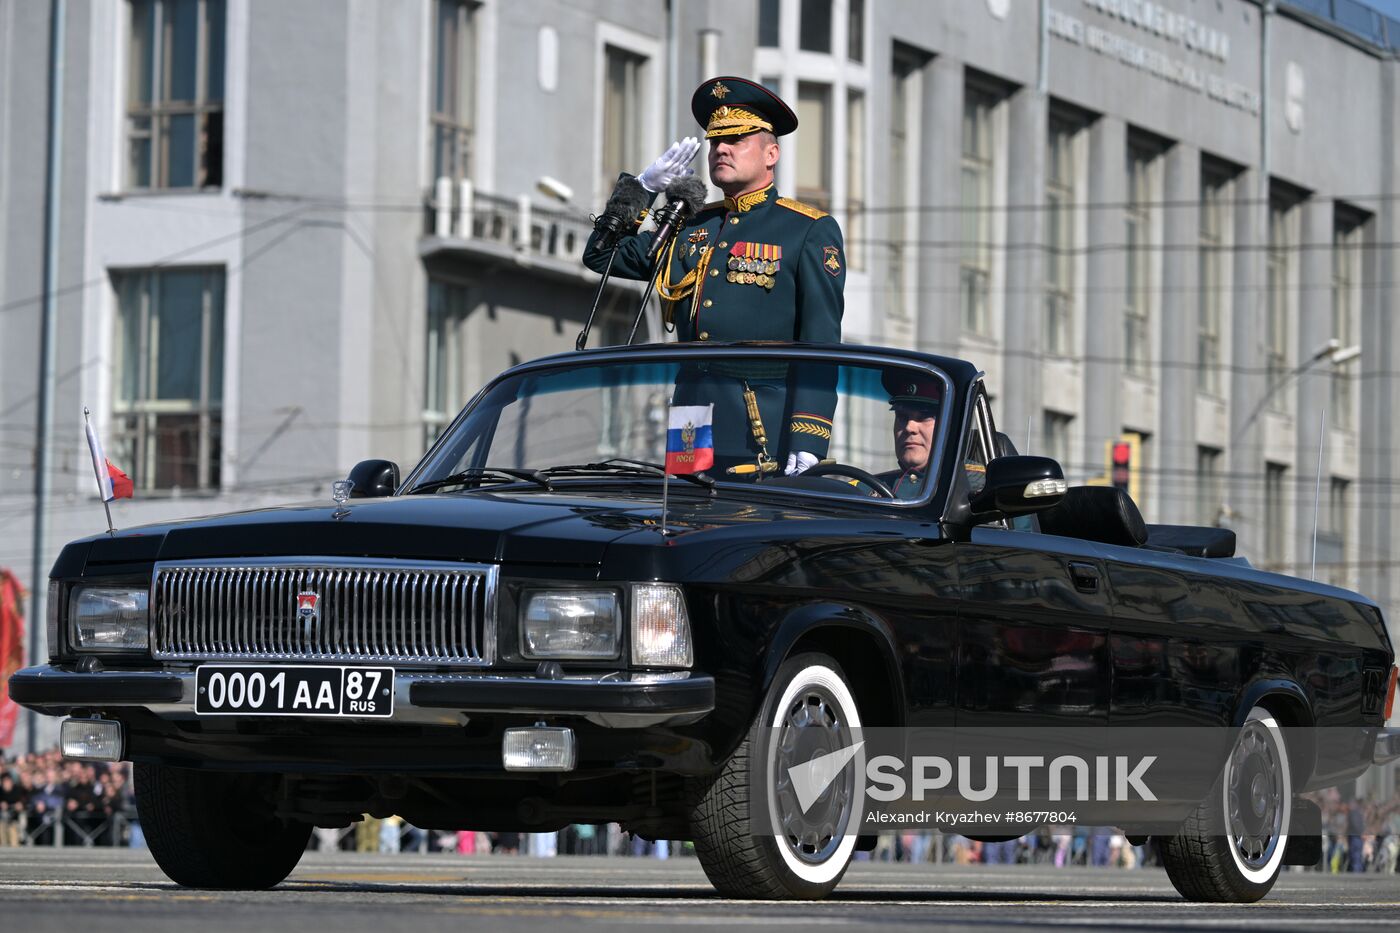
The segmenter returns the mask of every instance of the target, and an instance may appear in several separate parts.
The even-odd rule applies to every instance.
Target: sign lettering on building
[[[1091,24],[1053,7],[1048,12],[1048,29],[1051,35],[1074,45],[1078,45],[1180,87],[1202,94],[1222,104],[1258,116],[1262,99],[1257,91],[1209,71],[1194,62],[1142,44],[1132,37]],[[1085,7],[1131,25],[1202,56],[1222,63],[1228,60],[1230,49],[1228,36],[1151,0],[1083,0]]]

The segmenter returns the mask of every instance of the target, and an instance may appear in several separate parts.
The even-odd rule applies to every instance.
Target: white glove
[[[638,176],[641,185],[647,190],[653,193],[664,191],[673,181],[694,174],[694,169],[687,167],[699,151],[701,146],[700,141],[693,137],[687,137],[672,144],[669,148]]]
[[[789,453],[784,475],[798,475],[818,464],[819,459],[816,455],[806,452]]]

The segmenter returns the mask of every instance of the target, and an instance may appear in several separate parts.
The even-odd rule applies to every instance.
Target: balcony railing
[[[476,191],[470,180],[454,181],[445,177],[438,180],[426,202],[425,235],[447,240],[484,241],[509,247],[521,254],[547,257],[577,263],[592,228],[591,222],[582,213],[539,207],[527,195],[511,198]]]

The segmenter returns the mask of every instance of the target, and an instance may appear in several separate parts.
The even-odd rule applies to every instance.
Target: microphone
[[[683,222],[703,207],[708,189],[702,180],[692,175],[674,181],[664,190],[668,203],[654,215],[657,231],[644,261],[652,265],[661,252],[675,235]]]
[[[601,234],[600,245],[601,249],[612,249],[618,242],[624,233],[635,224],[638,217],[651,203],[655,195],[643,187],[636,177],[622,172],[615,188],[606,205],[602,214],[595,218],[595,230]]]

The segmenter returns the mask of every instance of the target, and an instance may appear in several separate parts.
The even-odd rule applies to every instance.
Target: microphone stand
[[[658,251],[647,280],[647,284],[636,314],[626,345],[631,345],[634,340],[651,294],[655,286],[658,270],[665,261],[670,244],[679,234],[682,225],[678,216],[670,234],[664,242],[660,242]]]
[[[580,351],[584,349],[609,278],[619,244],[615,243],[608,253],[607,263],[603,272],[596,290],[591,310],[584,326],[577,337],[575,349]]]

